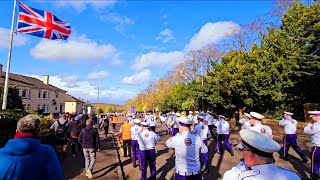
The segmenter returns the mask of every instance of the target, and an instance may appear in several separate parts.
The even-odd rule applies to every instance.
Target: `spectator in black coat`
[[[79,135],[81,131],[83,125],[81,121],[79,116],[75,116],[77,117],[74,117],[72,122],[69,124],[69,128],[68,130],[70,134],[71,143],[71,147],[72,155],[74,158],[76,155],[76,149],[75,151],[76,145],[79,153],[81,150],[81,146],[78,140]]]
[[[81,130],[79,137],[79,142],[82,146],[85,159],[85,162],[86,176],[91,179],[92,177],[92,172],[96,159],[96,151],[100,151],[100,141],[98,131],[97,129],[93,127],[93,124],[92,119],[88,119],[86,122],[86,126],[85,128]]]

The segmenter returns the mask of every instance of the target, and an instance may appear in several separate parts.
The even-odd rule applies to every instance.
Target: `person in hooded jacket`
[[[79,116],[77,116],[75,117],[74,118],[72,122],[71,121],[68,128],[69,128],[68,130],[70,134],[71,144],[71,149],[73,158],[74,157],[76,156],[76,145],[79,153],[81,150],[81,146],[78,140],[79,135],[81,131],[82,127],[83,126]]]
[[[96,151],[100,151],[100,143],[99,134],[97,129],[93,127],[93,124],[92,119],[88,119],[86,122],[86,126],[85,128],[81,130],[79,137],[79,142],[83,148],[83,151],[85,159],[85,164],[86,176],[91,179],[92,177],[92,170],[93,170],[96,159]]]
[[[53,148],[49,145],[41,144],[37,134],[40,132],[40,118],[32,114],[29,114],[18,121],[17,125],[16,134],[13,139],[10,139],[5,146],[6,147],[0,149],[0,180],[17,180],[21,179],[44,180],[62,180],[62,170],[60,165],[59,160]]]

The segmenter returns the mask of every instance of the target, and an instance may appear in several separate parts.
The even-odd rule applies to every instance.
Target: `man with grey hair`
[[[93,127],[93,123],[92,119],[88,119],[87,121],[86,119],[86,126],[85,128],[81,130],[79,137],[79,142],[83,148],[83,151],[85,159],[85,168],[86,176],[91,179],[92,177],[92,170],[93,170],[96,159],[96,151],[100,151],[100,143],[99,134],[97,129]]]
[[[16,132],[14,139],[9,140],[5,146],[5,147],[0,149],[0,157],[1,161],[0,166],[0,180],[19,179],[50,179],[54,180],[58,179],[62,179],[62,170],[58,158],[55,153],[54,149],[48,145],[41,144],[38,138],[38,134],[40,131],[40,118],[34,115],[30,114],[18,120]]]

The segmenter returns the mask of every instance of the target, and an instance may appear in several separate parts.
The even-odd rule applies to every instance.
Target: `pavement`
[[[94,179],[120,179],[135,180],[140,179],[141,173],[138,167],[134,168],[132,165],[131,158],[123,157],[123,154],[120,141],[116,138],[115,139],[110,135],[106,138],[103,134],[103,132],[100,132],[102,146],[102,150],[97,153],[97,161],[94,170]],[[203,179],[222,179],[224,173],[238,163],[242,157],[239,151],[234,147],[241,141],[238,133],[241,127],[234,126],[234,122],[231,122],[232,130],[231,130],[229,142],[232,144],[235,154],[233,157],[226,151],[221,155],[215,154],[216,144],[211,138],[208,143],[209,153],[209,162],[211,162],[209,169],[209,173],[201,175]],[[161,140],[156,144],[156,152],[157,158],[156,162],[157,174],[157,179],[165,179],[169,180],[173,178],[175,170],[175,165],[174,150],[168,149],[165,145],[165,141],[171,137],[171,136],[165,134],[165,129],[160,123],[156,129],[156,132],[161,136]],[[289,152],[289,161],[285,161],[279,158],[279,154],[275,153],[274,155],[277,166],[288,168],[295,172],[303,179],[309,179],[310,161],[305,164],[300,163],[300,158],[296,152],[291,148]],[[82,156],[80,156],[75,159],[70,158],[66,160],[62,164],[65,179],[87,179],[83,171],[84,161]],[[310,155],[311,145],[310,136],[300,134],[302,130],[298,130],[298,144],[303,151],[308,157],[310,160]],[[278,143],[282,145],[283,132],[283,128],[277,126],[272,127],[274,138]],[[120,118],[116,129],[118,129],[124,120],[124,117]],[[117,152],[120,156],[119,160],[120,162],[120,166],[117,162]],[[113,142],[113,140],[117,141],[116,146]],[[149,169],[147,175],[149,178],[150,174]],[[74,165],[78,168],[73,168]],[[118,150],[117,144],[120,148]],[[82,168],[79,168],[80,164]]]
[[[112,134],[108,134],[106,138],[104,131],[99,131],[101,150],[96,153],[96,162],[93,171],[93,179],[108,179],[112,180],[121,179],[122,175],[121,171],[121,167],[117,160],[118,156],[117,145],[114,141]],[[63,170],[63,179],[71,179],[80,180],[89,179],[85,175],[84,164],[84,160],[83,153],[81,152],[77,154],[76,158],[72,158],[70,152],[66,159],[61,161],[61,165]],[[109,128],[109,132],[113,133],[111,125]],[[118,124],[117,127],[119,129],[120,124]]]

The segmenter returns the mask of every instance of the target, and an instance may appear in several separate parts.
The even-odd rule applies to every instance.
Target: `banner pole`
[[[16,9],[17,0],[14,0],[14,4],[12,17],[11,32],[9,48],[8,52],[8,56],[6,72],[5,80],[4,93],[3,97],[2,110],[6,109],[7,107],[8,88],[9,84],[9,78],[10,66],[11,56],[13,40],[14,28],[15,17]]]

